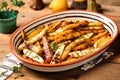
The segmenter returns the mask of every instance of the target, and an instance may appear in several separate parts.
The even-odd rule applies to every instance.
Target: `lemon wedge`
[[[52,0],[52,1],[49,6],[49,8],[53,10],[53,12],[57,12],[60,11],[65,10],[69,7],[68,6],[67,0]]]
[[[103,36],[103,37],[97,40],[94,45],[94,48],[100,48],[110,41],[111,39],[111,37],[109,36]]]

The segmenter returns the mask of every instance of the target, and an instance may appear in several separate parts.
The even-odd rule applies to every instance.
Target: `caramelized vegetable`
[[[55,33],[51,33],[48,35],[55,35],[66,30],[76,28],[80,26],[87,26],[88,25],[88,21],[84,20],[71,24],[69,24],[65,26],[61,27],[54,32]]]
[[[69,53],[72,49],[74,47],[79,43],[80,43],[85,40],[91,38],[94,33],[90,32],[92,33],[88,33],[76,39],[67,46],[66,47],[61,58],[62,62],[63,61],[67,58]]]
[[[60,63],[60,59],[64,49],[65,45],[61,45],[56,51],[52,59],[50,64],[56,64]]]
[[[64,41],[73,39],[81,36],[81,33],[79,32],[75,32],[66,34],[60,36],[54,40],[56,44],[57,43]]]
[[[18,48],[19,51],[24,49],[26,43],[27,44],[32,44],[37,41],[41,39],[46,33],[47,29],[48,31],[48,26],[46,24],[46,27],[40,32],[35,36],[31,38],[30,39],[25,41],[25,45],[23,42]]]
[[[100,33],[94,36],[93,36],[92,40],[95,40],[101,38],[101,37],[106,35],[108,32],[109,31],[105,31],[105,32]]]
[[[92,46],[91,48],[80,50],[82,51],[77,51],[71,52],[69,53],[70,57],[75,58],[81,57],[93,52],[94,50],[94,48]]]
[[[28,34],[26,37],[27,41],[28,40],[35,36],[42,31],[42,29],[46,26],[39,26],[38,28],[32,31],[32,33]]]
[[[60,21],[56,22],[50,25],[48,31],[47,30],[48,33],[56,31],[56,29],[57,29],[63,24],[61,23],[63,22]]]
[[[32,31],[31,32],[30,34],[26,35],[27,34],[23,31],[22,30],[21,34],[23,41],[18,47],[19,52],[23,52],[22,55],[24,58],[29,60],[38,62],[42,64],[60,64],[66,62],[72,61],[83,57],[93,53],[96,49],[99,49],[99,47],[103,46],[108,43],[111,39],[111,36],[109,32],[104,28],[104,24],[101,22],[90,22],[86,20],[79,20],[75,19],[77,20],[69,20],[59,21],[55,21],[49,24],[41,25],[36,29]]]
[[[86,48],[88,44],[89,43],[85,43],[81,44],[77,46],[76,46],[71,50],[76,51],[81,50]]]
[[[31,50],[35,52],[37,54],[41,55],[43,51],[42,49],[37,47],[37,46],[31,44],[30,43],[27,47]]]
[[[103,27],[103,23],[101,22],[91,22],[87,25],[89,26],[96,27]]]
[[[45,58],[47,63],[51,63],[50,62],[53,56],[53,54],[52,54],[50,49],[49,44],[45,36],[41,39],[43,39],[43,47],[45,54]]]
[[[26,41],[26,44],[31,44],[39,40],[45,35],[47,30],[48,30],[48,26],[46,25],[44,29],[35,36],[30,39]]]
[[[25,55],[31,59],[35,60],[35,61],[40,63],[43,64],[44,62],[43,58],[34,52],[28,49],[24,49],[23,52]]]

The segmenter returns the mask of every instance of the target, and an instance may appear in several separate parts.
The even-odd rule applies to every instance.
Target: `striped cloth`
[[[22,64],[21,65],[22,62],[18,59],[11,53],[7,55],[6,55],[3,61],[1,62],[0,67],[0,80],[5,80],[6,79],[14,72],[13,69],[14,66],[20,67]],[[112,52],[105,52],[99,56],[91,61],[87,63],[85,63],[85,64],[81,66],[81,70],[84,70],[85,71],[91,68],[92,68],[100,62],[104,60],[105,59],[107,59],[111,56],[115,54]]]
[[[11,52],[10,54],[6,55],[2,62],[0,64],[0,80],[4,80],[10,76],[14,71],[13,72],[13,67],[16,67],[14,66],[19,67],[21,66],[21,61],[16,58]]]
[[[108,52],[110,51],[106,52],[105,52],[96,58],[92,60],[89,62],[88,62],[81,66],[81,70],[84,70],[85,71],[89,69],[94,67],[96,65],[102,61],[107,59],[113,55],[115,54],[112,52]]]

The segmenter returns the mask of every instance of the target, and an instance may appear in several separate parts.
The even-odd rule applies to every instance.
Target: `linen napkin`
[[[9,54],[5,56],[4,60],[0,63],[0,80],[5,80],[6,79],[14,72],[13,69],[14,66],[20,67],[22,64],[22,62],[18,59],[11,53],[9,53]],[[81,66],[81,70],[84,70],[85,71],[91,68],[92,68],[97,64],[105,59],[107,59],[111,56],[115,54],[112,52],[105,52],[99,56],[98,57],[94,59],[89,62],[86,63]]]
[[[112,52],[108,52],[110,51],[106,52],[105,52],[96,58],[87,63],[86,62],[83,66],[82,64],[81,70],[84,70],[85,71],[89,69],[94,67],[96,65],[102,61],[107,59],[113,55],[115,54]]]
[[[13,67],[16,67],[14,66],[19,67],[21,66],[21,61],[15,57],[12,53],[8,53],[10,54],[6,55],[2,62],[0,64],[0,80],[4,80],[10,76],[14,71],[13,72]]]

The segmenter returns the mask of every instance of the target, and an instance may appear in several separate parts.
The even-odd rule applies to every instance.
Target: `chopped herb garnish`
[[[15,73],[20,72],[20,71],[22,68],[22,66],[15,66],[14,65],[13,70]]]
[[[33,57],[39,59],[39,57],[40,56],[36,55]]]
[[[76,22],[81,22],[78,20],[76,20]]]
[[[64,28],[66,26],[61,26],[61,28]]]
[[[0,77],[2,77],[5,73],[9,72],[7,71],[7,70],[0,73]]]
[[[58,48],[57,44],[53,41],[51,42],[50,43],[50,44],[53,48],[55,50],[59,49]]]

